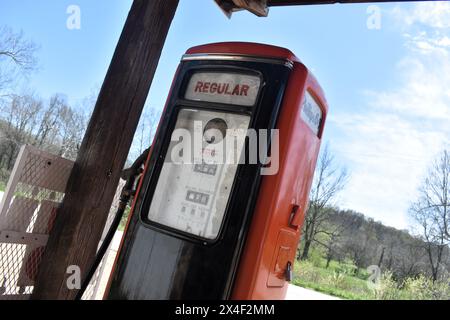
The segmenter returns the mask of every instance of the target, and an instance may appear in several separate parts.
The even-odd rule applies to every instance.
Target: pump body
[[[307,68],[287,49],[260,44],[231,42],[205,45],[189,49],[183,57],[176,74],[151,148],[109,282],[105,297],[111,299],[283,299],[290,279],[315,168],[327,112],[327,105],[321,88]],[[254,161],[255,149],[259,159]]]

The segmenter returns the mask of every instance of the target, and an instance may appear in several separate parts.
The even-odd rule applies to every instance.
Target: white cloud
[[[431,2],[425,2],[418,3],[411,9],[404,9],[398,5],[393,9],[391,13],[397,21],[406,27],[411,27],[418,24],[420,25],[438,29],[450,28],[450,3],[443,1],[435,1]]]
[[[342,199],[342,206],[359,211],[385,223],[400,228],[408,228],[407,210],[416,195],[416,191],[431,162],[442,149],[450,147],[450,3],[438,2],[434,3],[418,3],[409,11],[396,6],[391,15],[402,28],[404,43],[407,49],[407,55],[398,62],[396,70],[398,84],[390,89],[380,91],[366,90],[367,103],[365,112],[360,114],[336,114],[330,117],[330,121],[341,133],[339,140],[333,141],[334,149],[339,151],[339,156],[351,164],[351,179]]]
[[[443,131],[439,128],[423,128],[415,122],[404,118],[397,114],[374,111],[364,115],[342,115],[330,118],[330,122],[345,134],[342,138],[334,142],[334,148],[339,151],[339,156],[349,163],[351,170],[351,180],[341,198],[341,205],[373,217],[395,227],[402,228],[407,228],[406,214],[409,204],[415,197],[417,187],[425,173],[429,163],[440,151],[448,136],[448,132]]]
[[[450,62],[448,58],[444,58],[441,54],[435,52],[432,56],[417,54],[406,57],[399,62],[395,72],[400,76],[400,85],[396,88],[392,90],[382,91],[367,91],[370,106],[375,109],[383,109],[386,111],[393,111],[400,112],[406,116],[419,117],[423,119],[450,120]]]
[[[415,34],[405,33],[404,36],[406,41],[405,45],[410,49],[417,52],[424,54],[437,53],[441,54],[443,58],[448,58],[448,50],[450,47],[450,38],[441,31],[429,32],[424,31]]]

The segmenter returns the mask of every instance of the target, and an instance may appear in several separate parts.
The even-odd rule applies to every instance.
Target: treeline
[[[75,107],[70,105],[63,95],[55,94],[47,101],[34,95],[28,94],[21,95],[11,94],[0,100],[0,183],[6,184],[21,146],[25,144],[33,145],[40,149],[65,158],[75,160],[89,120],[89,116],[93,109],[97,94],[93,93],[90,97],[85,98],[81,104]],[[143,112],[137,128],[128,158],[126,166],[130,165],[151,143],[154,134],[160,118],[160,112],[156,109],[146,107]]]
[[[438,244],[431,244],[417,236],[413,236],[406,230],[400,230],[385,225],[361,214],[350,210],[341,210],[333,208],[326,208],[328,231],[323,233],[312,243],[312,250],[318,251],[327,261],[327,265],[333,260],[341,263],[350,262],[355,266],[355,274],[372,265],[378,266],[384,274],[387,270],[396,281],[400,282],[408,278],[414,278],[424,275],[430,279],[448,278],[450,270],[450,250],[448,246],[444,247],[441,252]],[[440,255],[437,275],[434,273],[439,253]]]
[[[46,101],[31,94],[17,95],[19,94],[10,94],[0,100],[0,179],[3,181],[7,180],[12,169],[16,158],[21,146],[25,144],[29,144],[38,147],[38,148],[69,159],[75,159],[77,153],[87,124],[87,115],[79,108],[75,108],[69,105],[64,97],[56,94]]]
[[[345,169],[339,167],[326,146],[319,158],[310,195],[310,200],[302,232],[302,239],[298,254],[298,260],[309,260],[312,252],[320,254],[320,259],[326,259],[325,268],[329,267],[331,261],[344,262],[354,266],[354,273],[358,274],[362,270],[374,265],[382,273],[387,273],[401,285],[405,279],[414,279],[420,276],[429,279],[434,283],[438,280],[448,284],[450,268],[450,152],[445,150],[434,160],[418,189],[418,198],[412,202],[408,211],[411,226],[409,230],[398,230],[383,224],[354,211],[339,210],[335,203],[338,193],[344,190],[348,175]]]

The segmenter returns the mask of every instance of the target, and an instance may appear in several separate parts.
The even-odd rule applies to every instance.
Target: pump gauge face
[[[246,115],[190,109],[181,109],[178,114],[177,120],[159,177],[148,214],[148,220],[206,239],[215,239],[219,232],[223,219],[247,132],[250,117]]]
[[[222,141],[225,137],[226,136],[227,124],[223,119],[219,118],[215,118],[208,121],[208,122],[205,126],[203,134],[204,139],[207,143],[212,144],[216,144]]]

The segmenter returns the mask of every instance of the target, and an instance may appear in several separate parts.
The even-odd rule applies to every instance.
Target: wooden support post
[[[68,266],[74,265],[80,267],[82,278],[94,259],[96,251],[129,149],[151,84],[167,34],[178,4],[178,0],[134,0],[102,87],[67,186],[65,198],[59,211],[45,251],[32,297],[34,299],[73,299],[78,290],[69,290],[66,283],[70,274],[66,273]]]

